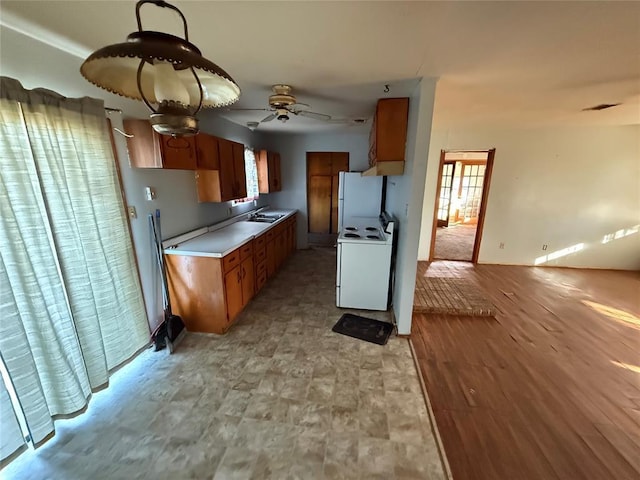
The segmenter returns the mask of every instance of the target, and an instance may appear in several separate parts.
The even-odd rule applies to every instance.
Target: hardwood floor
[[[455,262],[436,262],[428,266],[442,276],[448,269],[452,276],[473,278],[483,287],[499,311],[495,318],[427,315],[415,314],[411,338],[432,405],[454,480],[480,479],[589,479],[640,479],[640,275],[635,272],[626,272],[459,264]],[[426,266],[418,270],[424,275]]]

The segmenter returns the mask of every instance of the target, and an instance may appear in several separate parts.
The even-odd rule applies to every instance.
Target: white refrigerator
[[[362,176],[360,172],[339,172],[338,203],[338,233],[341,232],[346,221],[353,217],[377,217],[381,214],[382,191],[383,177],[379,176]]]

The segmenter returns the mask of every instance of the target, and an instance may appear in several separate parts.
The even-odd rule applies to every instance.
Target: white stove
[[[390,284],[392,250],[394,233],[394,222],[384,213],[379,217],[352,217],[345,220],[338,238],[336,301],[337,307],[376,310],[387,310]]]
[[[375,217],[351,217],[340,232],[339,240],[351,242],[388,242],[392,236],[386,234],[379,218]]]

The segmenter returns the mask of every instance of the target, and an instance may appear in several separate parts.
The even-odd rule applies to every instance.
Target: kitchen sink
[[[271,213],[259,213],[252,216],[250,215],[247,220],[253,222],[272,223],[276,221],[285,216],[285,214]]]

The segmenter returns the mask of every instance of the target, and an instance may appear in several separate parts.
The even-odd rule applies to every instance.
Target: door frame
[[[433,261],[434,257],[438,215],[439,200],[439,196],[442,180],[442,173],[445,161],[446,153],[453,152],[487,153],[486,167],[483,180],[481,204],[478,219],[475,237],[471,263],[475,264],[478,263],[478,259],[483,231],[489,191],[495,156],[495,148],[485,150],[441,150],[440,159],[438,170],[437,186],[435,195],[434,210],[429,257],[429,261]]]

